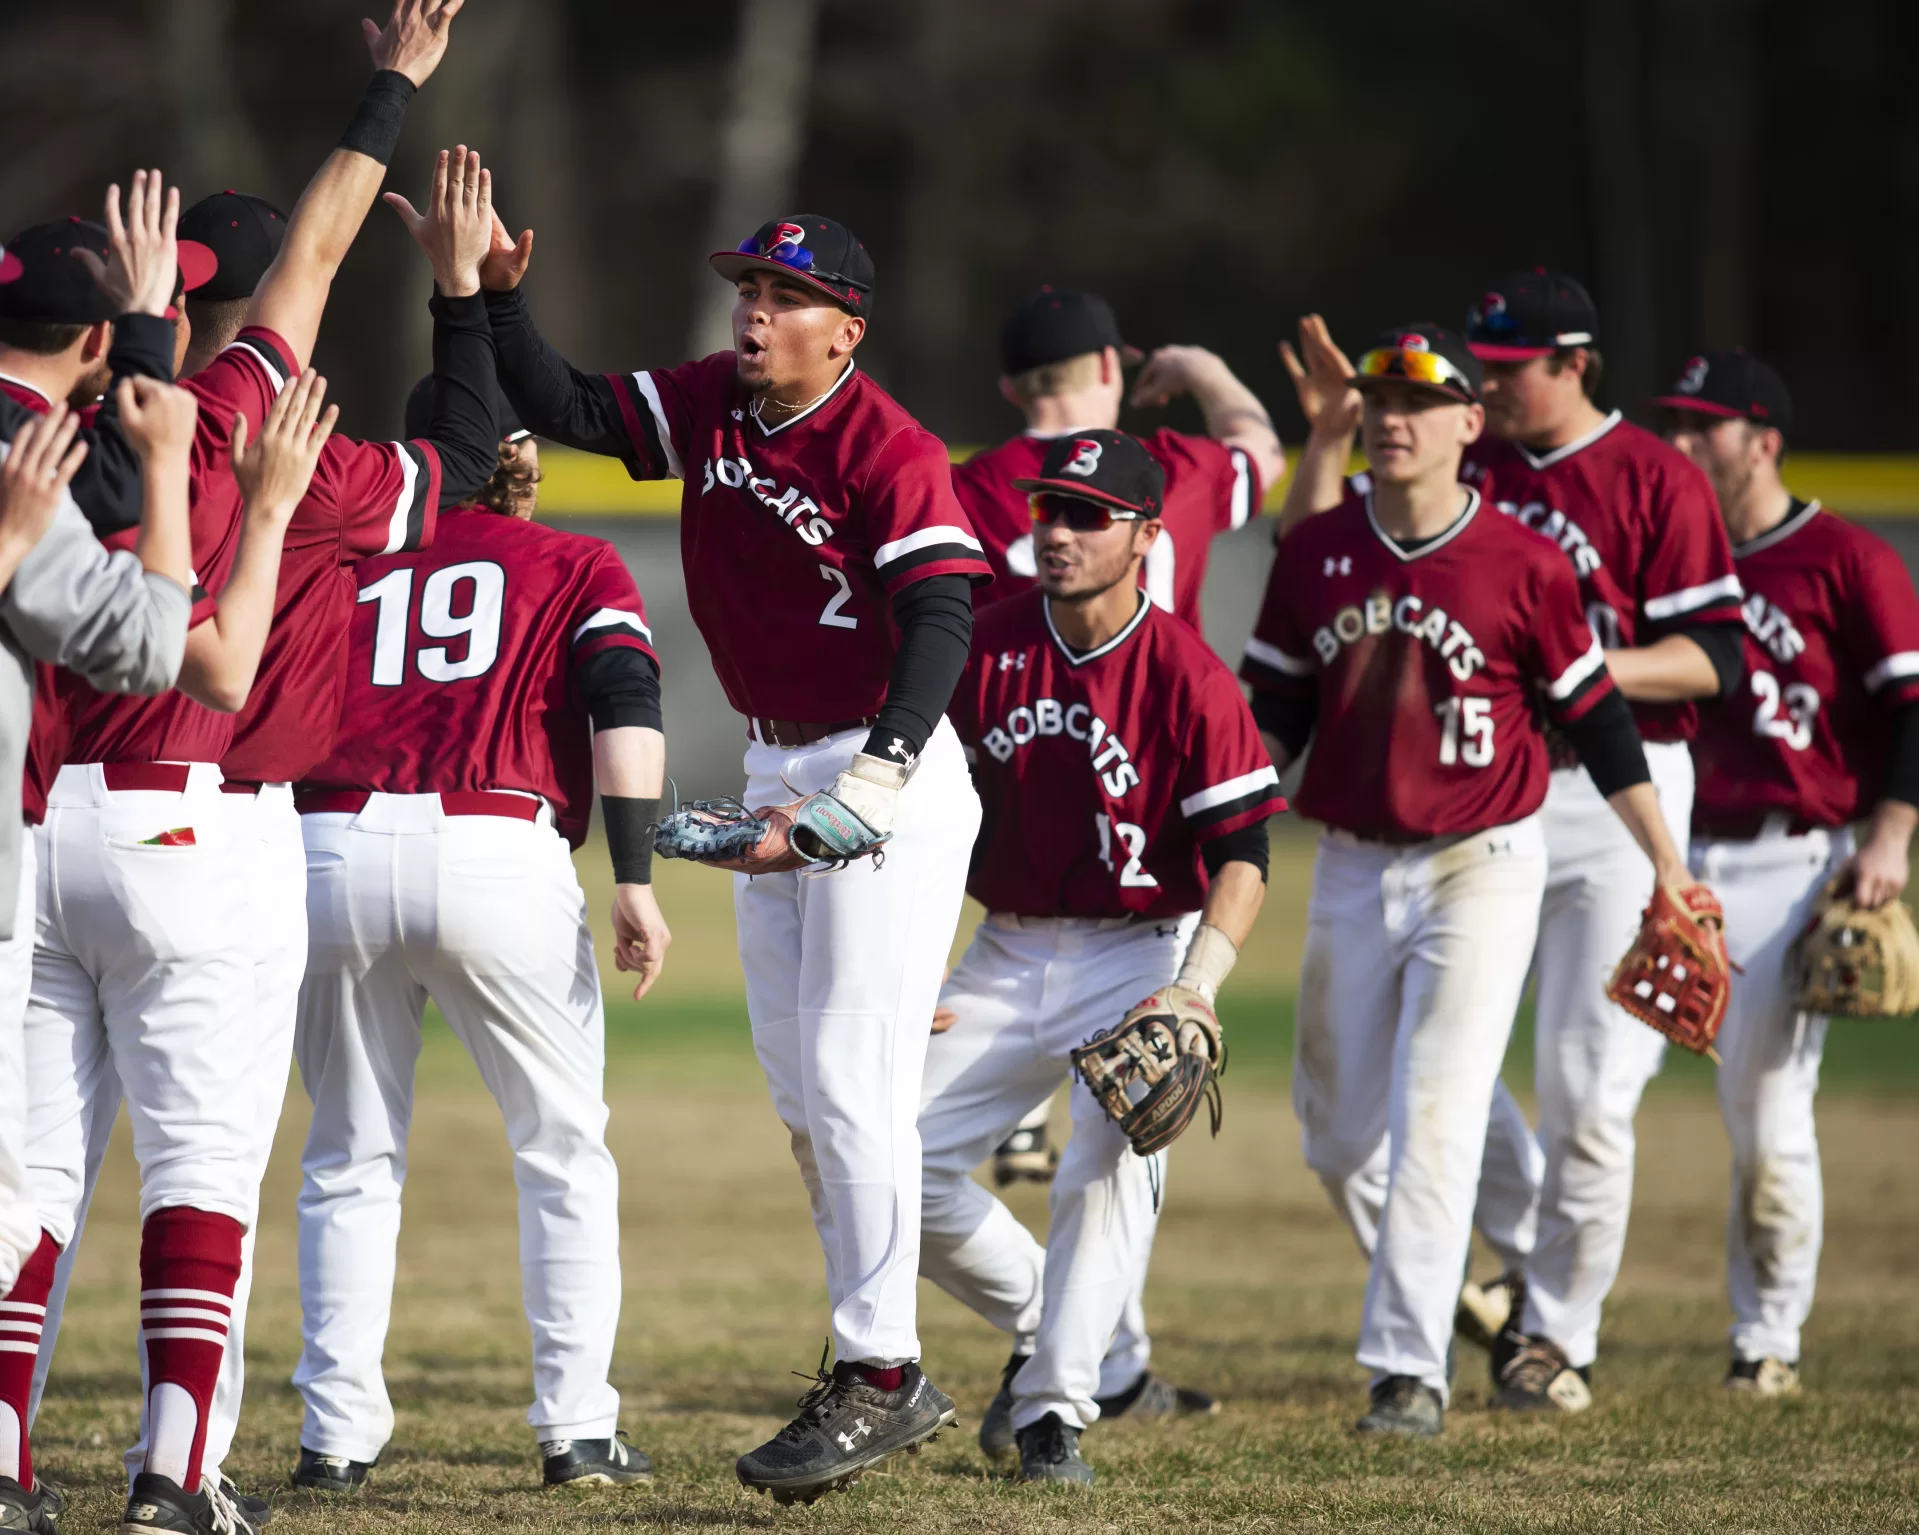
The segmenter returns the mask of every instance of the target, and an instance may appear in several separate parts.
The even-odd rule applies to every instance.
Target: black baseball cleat
[[[993,1175],[996,1186],[1003,1188],[1019,1181],[1050,1183],[1058,1166],[1059,1150],[1050,1144],[1047,1125],[1042,1124],[1032,1128],[1018,1127],[995,1150],[993,1156]]]
[[[1147,1371],[1127,1390],[1110,1397],[1095,1398],[1095,1405],[1100,1409],[1100,1423],[1124,1419],[1145,1420],[1179,1416],[1214,1416],[1220,1411],[1220,1404],[1213,1396],[1194,1388],[1177,1387]]]
[[[770,1440],[739,1458],[735,1469],[742,1485],[770,1493],[777,1504],[812,1503],[827,1492],[847,1488],[878,1463],[901,1451],[912,1453],[958,1420],[954,1403],[912,1363],[903,1365],[900,1388],[888,1392],[871,1384],[850,1364],[841,1362],[828,1373],[823,1355],[815,1384],[799,1401],[800,1413]]]
[[[1012,1380],[1032,1355],[1014,1352],[1003,1368],[999,1389],[982,1419],[978,1435],[979,1448],[991,1461],[1002,1462],[1011,1459],[1017,1452],[1017,1443],[1011,1420],[1013,1405]]]
[[[1524,1275],[1514,1270],[1500,1274],[1483,1285],[1469,1280],[1462,1286],[1456,1310],[1454,1325],[1455,1336],[1491,1353],[1498,1348],[1501,1335],[1518,1326],[1525,1304]]]
[[[645,1452],[629,1447],[624,1431],[617,1431],[611,1439],[564,1439],[541,1442],[540,1447],[543,1458],[543,1484],[548,1487],[568,1485],[598,1485],[621,1486],[651,1483],[653,1466]]]
[[[1770,1397],[1796,1395],[1801,1391],[1800,1373],[1797,1361],[1788,1362],[1768,1357],[1757,1360],[1733,1360],[1723,1383],[1725,1389],[1745,1395]],[[0,1520],[0,1528],[5,1528],[4,1522]]]
[[[136,1476],[119,1528],[121,1535],[257,1535],[261,1521],[247,1513],[215,1477],[204,1478],[198,1491],[189,1494],[169,1478],[144,1471]]]
[[[1091,1486],[1096,1480],[1096,1473],[1079,1453],[1080,1429],[1066,1425],[1057,1413],[1049,1413],[1016,1433],[1020,1461],[1019,1480],[1023,1483],[1052,1484],[1066,1486]]]
[[[223,1492],[239,1509],[256,1528],[265,1527],[272,1519],[272,1506],[267,1499],[241,1492],[235,1484],[221,1473],[216,1472],[211,1474]]]
[[[1436,1437],[1443,1431],[1444,1408],[1438,1391],[1413,1376],[1389,1375],[1371,1386],[1369,1411],[1355,1423],[1355,1432],[1364,1435],[1390,1434],[1417,1437]]]
[[[1509,1411],[1578,1413],[1592,1406],[1590,1388],[1591,1366],[1573,1368],[1563,1350],[1550,1340],[1520,1336],[1517,1347],[1500,1367],[1492,1406]]]
[[[297,1465],[291,1479],[292,1485],[298,1489],[334,1493],[351,1493],[363,1486],[377,1461],[359,1462],[344,1456],[330,1455],[301,1446]]]
[[[39,1481],[30,1490],[13,1478],[0,1477],[0,1531],[22,1531],[40,1535],[58,1535],[57,1517],[65,1510],[66,1499],[59,1491]]]

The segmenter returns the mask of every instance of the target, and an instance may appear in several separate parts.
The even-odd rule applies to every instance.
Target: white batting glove
[[[892,832],[898,796],[907,779],[907,769],[902,765],[861,751],[856,754],[849,769],[837,775],[829,793],[877,834],[887,836]]]

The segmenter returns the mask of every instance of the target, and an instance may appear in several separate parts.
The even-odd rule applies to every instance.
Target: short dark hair
[[[90,329],[90,325],[45,322],[0,318],[0,345],[42,356],[54,356],[66,351]]]
[[[1550,371],[1556,374],[1563,371],[1574,352],[1583,351],[1587,356],[1586,366],[1581,376],[1582,391],[1589,401],[1596,401],[1603,377],[1604,367],[1603,356],[1596,347],[1588,345],[1576,347],[1564,347],[1554,350],[1550,355],[1548,364]]]
[[[244,324],[251,298],[224,300],[199,299],[188,293],[183,304],[192,330],[196,351],[221,350],[232,341]]]

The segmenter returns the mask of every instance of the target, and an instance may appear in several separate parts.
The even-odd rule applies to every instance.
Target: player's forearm
[[[1277,484],[1285,470],[1283,447],[1266,408],[1254,393],[1236,377],[1222,360],[1215,359],[1217,365],[1203,370],[1194,378],[1191,392],[1202,413],[1207,435],[1247,453],[1257,467],[1263,487]]]
[[[1264,899],[1266,884],[1262,871],[1253,863],[1235,860],[1224,864],[1211,882],[1201,913],[1201,923],[1218,928],[1237,948],[1242,947],[1250,935]]]
[[[141,474],[142,504],[140,527],[134,551],[146,571],[169,578],[186,591],[192,588],[190,519],[190,460],[184,453],[143,465]]]
[[[1885,798],[1876,806],[1869,821],[1864,843],[1868,846],[1903,849],[1908,847],[1915,831],[1919,826],[1919,806],[1899,800]]]
[[[933,576],[904,588],[893,602],[893,613],[901,635],[891,670],[887,693],[864,750],[868,754],[893,763],[906,763],[919,755],[947,708],[969,657],[973,620],[969,582],[964,575]]]
[[[1622,694],[1632,702],[1675,702],[1714,697],[1720,690],[1720,676],[1704,648],[1689,636],[1673,634],[1646,646],[1605,651],[1606,664]]]
[[[1306,518],[1337,507],[1343,498],[1346,472],[1352,453],[1354,434],[1323,432],[1315,429],[1308,437],[1296,460],[1278,515],[1280,538]]]
[[[477,294],[458,298],[436,293],[429,305],[433,318],[433,402],[429,436],[441,460],[441,510],[465,504],[488,483],[499,463],[499,427],[494,418],[492,388],[496,357],[484,304]]]
[[[117,386],[123,378],[144,377],[170,383],[173,377],[175,322],[136,312],[117,318],[107,360],[112,377],[91,423],[81,430],[89,451],[71,483],[71,493],[97,536],[104,538],[141,524],[144,504],[140,452],[126,434],[122,423]]]
[[[1690,881],[1690,875],[1663,818],[1656,789],[1650,782],[1642,782],[1619,791],[1608,797],[1608,802],[1641,850],[1652,863],[1658,883],[1683,885]]]
[[[220,596],[214,616],[190,632],[179,687],[197,702],[217,712],[238,712],[246,705],[272,621],[286,519],[248,516],[232,572]]]
[[[415,87],[405,75],[387,69],[375,73],[341,142],[306,187],[290,216],[281,250],[257,288],[249,311],[248,322],[269,328],[288,342],[296,368],[310,358],[331,284],[378,193]]]
[[[664,785],[665,743],[661,730],[639,726],[622,726],[596,731],[593,747],[595,778],[601,797],[602,824],[617,885],[650,885],[654,834]]]
[[[502,291],[486,290],[485,301],[497,357],[499,385],[524,426],[536,434],[579,450],[625,459],[630,452],[629,440],[612,388],[605,378],[583,373],[564,358],[537,330],[520,288]]]

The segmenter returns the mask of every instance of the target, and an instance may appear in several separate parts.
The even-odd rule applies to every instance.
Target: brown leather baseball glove
[[[1223,1109],[1217,1077],[1225,1067],[1224,1039],[1214,1011],[1194,988],[1169,983],[1130,1010],[1118,1024],[1071,1051],[1070,1062],[1112,1121],[1127,1135],[1138,1155],[1148,1157],[1173,1142],[1191,1122],[1202,1100],[1209,1104],[1212,1133],[1218,1135]]]
[[[1805,975],[1797,1000],[1802,1009],[1831,1016],[1860,1017],[1897,1017],[1919,1011],[1919,933],[1903,900],[1895,898],[1874,909],[1861,909],[1829,884],[1799,945]]]
[[[1717,898],[1705,885],[1696,883],[1678,890],[1658,885],[1644,913],[1639,934],[1615,970],[1607,989],[1608,998],[1682,1047],[1717,1060],[1713,1045],[1729,1000],[1731,967],[1724,944],[1724,912]]]

